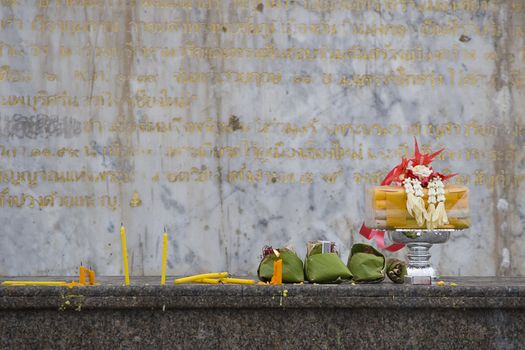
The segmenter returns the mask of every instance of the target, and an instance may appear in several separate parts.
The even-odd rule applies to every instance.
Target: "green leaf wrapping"
[[[320,243],[316,243],[310,242],[313,243],[313,244],[310,250],[307,254],[308,256],[312,256],[316,254],[322,254],[322,244]]]
[[[283,283],[299,283],[304,282],[303,262],[294,252],[286,248],[278,249],[280,255],[279,259],[275,254],[266,255],[261,262],[257,271],[259,279],[264,282],[270,282],[273,276],[274,267],[273,269],[274,260],[283,259]]]
[[[364,244],[356,244],[352,247],[350,256],[347,265],[354,277],[354,281],[360,283],[377,283],[382,281],[385,277],[385,259],[384,255],[370,245]]]
[[[398,283],[400,284],[404,283],[404,278],[407,274],[407,264],[403,261],[396,259],[392,258],[387,260],[386,274],[394,283]]]
[[[323,254],[317,253],[319,254],[314,254],[307,257],[305,263],[305,275],[307,280],[313,283],[335,283],[351,279],[352,275],[336,253],[327,253]]]

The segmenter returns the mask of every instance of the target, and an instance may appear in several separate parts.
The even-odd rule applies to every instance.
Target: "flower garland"
[[[444,184],[440,177],[436,175],[432,177],[434,173],[432,169],[425,166],[419,165],[421,171],[425,172],[428,191],[428,208],[425,208],[424,196],[424,192],[421,180],[417,177],[408,177],[404,179],[403,184],[407,197],[407,201],[406,205],[408,213],[415,218],[419,226],[426,225],[428,229],[434,229],[448,223],[448,217],[445,208],[445,193]],[[412,176],[418,175],[418,171],[413,171],[414,167],[409,167],[408,170],[412,170]]]
[[[448,223],[448,217],[445,208],[445,193],[443,181],[439,178],[433,178],[429,183],[428,201],[429,205],[426,218],[427,222],[427,226],[429,229],[433,229]]]
[[[419,226],[423,226],[427,215],[423,198],[424,194],[423,189],[421,183],[418,179],[413,179],[407,178],[403,182],[407,196],[407,200],[406,207],[409,214],[415,218]]]
[[[427,229],[434,229],[449,223],[445,207],[445,188],[444,181],[456,175],[457,174],[445,175],[433,170],[431,164],[434,158],[440,154],[443,150],[430,154],[424,154],[420,152],[417,141],[415,141],[415,154],[413,158],[407,159],[403,158],[401,163],[392,170],[383,181],[382,185],[388,185],[392,183],[403,186],[407,195],[407,200],[406,207],[409,214],[414,217],[418,225],[422,227],[426,224]],[[424,188],[428,189],[427,209],[425,206],[424,194]]]
[[[407,210],[416,220],[419,226],[425,225],[429,229],[434,229],[446,224],[448,224],[448,218],[445,208],[445,195],[444,182],[458,174],[443,174],[433,170],[430,164],[444,149],[431,153],[426,154],[420,152],[417,141],[414,137],[415,145],[414,157],[410,158],[402,158],[400,163],[391,170],[381,182],[381,186],[404,186],[407,197]],[[403,244],[398,243],[386,246],[384,240],[384,231],[370,229],[364,223],[360,230],[360,234],[369,239],[375,238],[377,244],[381,249],[385,249],[393,252],[403,248]],[[428,189],[428,208],[425,208],[423,187]]]

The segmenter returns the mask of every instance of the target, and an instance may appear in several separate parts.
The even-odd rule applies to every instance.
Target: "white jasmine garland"
[[[436,209],[435,206],[437,202],[436,194],[437,194],[435,182],[433,180],[429,182],[428,187],[428,205],[426,217],[427,225],[427,229],[431,229],[435,228],[435,224],[432,220],[434,214]]]
[[[423,197],[424,195],[423,189],[421,185],[421,182],[417,179],[412,179],[412,185],[414,189],[416,197]]]
[[[413,174],[421,178],[426,178],[430,176],[433,172],[433,170],[428,167],[424,165],[417,165],[415,166],[411,166],[407,168],[410,170],[411,170]]]
[[[407,202],[406,204],[408,213],[415,218],[419,226],[423,226],[425,222],[426,215],[426,211],[424,202],[423,198],[424,194],[423,189],[421,183],[418,179],[405,179],[403,183],[407,194]]]
[[[448,224],[448,217],[445,208],[445,191],[443,182],[440,178],[436,177],[430,181],[428,186],[429,190],[429,195],[428,202],[429,204],[426,217],[427,221],[427,228],[432,229]]]
[[[403,183],[405,190],[406,193],[414,193],[414,189],[412,185],[412,183],[410,179],[405,179]]]
[[[445,208],[445,199],[446,201],[445,195],[444,184],[440,178],[433,179],[437,189],[437,198],[438,204],[435,212],[432,217],[432,221],[436,223],[437,226],[441,226],[449,223],[447,214]]]

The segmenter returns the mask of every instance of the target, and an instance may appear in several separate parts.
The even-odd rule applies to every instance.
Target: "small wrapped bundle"
[[[259,279],[264,282],[269,282],[272,280],[274,269],[274,261],[281,259],[283,263],[282,272],[282,283],[299,283],[304,282],[303,262],[291,248],[285,248],[273,249],[272,247],[266,246],[263,250],[263,257],[257,272]]]
[[[354,277],[354,281],[358,283],[378,283],[384,280],[385,274],[385,259],[384,255],[370,245],[364,244],[354,244],[351,250],[351,253],[349,257],[347,266]]]
[[[400,284],[404,283],[404,278],[407,274],[407,266],[405,262],[398,259],[391,258],[387,260],[386,266],[386,273],[388,277],[392,280],[392,282]]]
[[[305,263],[305,276],[308,281],[314,283],[339,283],[352,278],[352,275],[348,269],[341,260],[333,242],[325,241],[315,241],[308,243],[307,257]]]

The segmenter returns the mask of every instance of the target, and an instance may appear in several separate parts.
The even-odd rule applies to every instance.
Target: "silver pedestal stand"
[[[433,230],[425,229],[396,229],[398,230],[388,232],[389,237],[393,242],[406,244],[408,250],[408,257],[407,276],[405,282],[411,284],[430,284],[438,278],[437,270],[431,265],[430,260],[431,255],[429,251],[433,244],[439,244],[446,243],[450,237],[450,233],[459,230],[449,229],[437,229]]]

